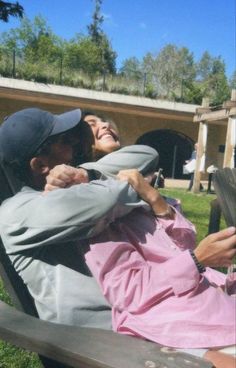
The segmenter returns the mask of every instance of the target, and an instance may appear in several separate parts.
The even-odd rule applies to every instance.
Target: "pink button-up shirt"
[[[86,255],[86,261],[94,276],[97,280],[105,296],[112,306],[113,329],[121,333],[142,337],[167,346],[182,348],[203,348],[231,345],[236,343],[236,299],[225,294],[218,286],[224,284],[225,275],[209,268],[204,274],[200,275],[188,250],[195,248],[195,231],[193,225],[177,212],[174,220],[157,219],[153,215],[142,209],[138,209],[112,224],[105,232],[93,239],[89,251]]]

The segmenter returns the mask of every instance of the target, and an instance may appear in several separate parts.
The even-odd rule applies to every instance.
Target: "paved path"
[[[187,189],[189,184],[189,180],[173,179],[165,178],[165,188],[180,188]],[[208,182],[206,181],[201,181],[201,183],[203,184],[205,191],[207,188]]]

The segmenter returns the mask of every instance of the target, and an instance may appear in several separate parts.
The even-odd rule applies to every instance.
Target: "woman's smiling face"
[[[85,115],[84,119],[90,127],[92,131],[94,137],[94,141],[93,148],[96,158],[112,152],[120,148],[120,143],[117,126],[113,122],[105,121],[100,117],[92,114],[90,115]]]

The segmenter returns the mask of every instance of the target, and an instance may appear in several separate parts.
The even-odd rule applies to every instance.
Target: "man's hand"
[[[51,191],[55,189],[62,188],[66,188],[76,184],[86,183],[89,181],[88,176],[88,174],[86,170],[81,168],[75,168],[71,166],[63,164],[62,165],[58,165],[54,167],[46,178],[46,182],[47,182],[44,189],[45,192]]]
[[[228,267],[232,262],[233,257],[236,255],[236,227],[230,227],[228,228],[208,236],[200,242],[198,246],[194,251],[195,254],[200,263],[205,266],[214,267]]]

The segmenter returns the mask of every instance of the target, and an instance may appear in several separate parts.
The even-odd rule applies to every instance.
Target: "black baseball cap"
[[[20,163],[30,159],[40,147],[48,138],[68,131],[78,125],[81,120],[81,110],[79,109],[72,110],[59,115],[56,115],[38,108],[27,108],[14,113],[4,119],[4,121],[0,127],[0,157],[3,162],[10,164],[16,162]]]

